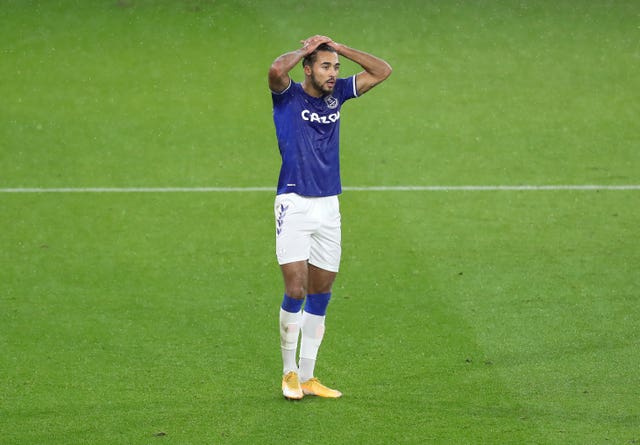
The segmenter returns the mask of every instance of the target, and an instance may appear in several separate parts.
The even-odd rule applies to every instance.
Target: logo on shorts
[[[324,98],[324,100],[326,104],[329,109],[334,109],[338,107],[339,103],[338,99],[330,95]]]
[[[289,209],[289,205],[280,204],[278,208],[276,222],[276,235],[280,235],[283,229],[284,219],[286,215],[287,210]]]

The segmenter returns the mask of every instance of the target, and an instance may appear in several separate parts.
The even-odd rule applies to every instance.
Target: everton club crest
[[[338,107],[339,101],[331,95],[324,97],[324,100],[326,104],[329,109],[335,109]]]

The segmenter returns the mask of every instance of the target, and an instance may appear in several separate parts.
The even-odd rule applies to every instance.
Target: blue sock
[[[302,307],[304,300],[302,299],[296,299],[292,298],[285,294],[282,303],[281,308],[286,311],[291,313],[295,313],[299,312]]]
[[[306,303],[304,309],[305,312],[315,315],[322,316],[326,315],[326,311],[331,297],[331,293],[325,293],[321,294],[311,294],[307,295]]]

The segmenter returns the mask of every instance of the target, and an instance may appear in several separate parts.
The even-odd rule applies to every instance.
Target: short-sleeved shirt
[[[342,191],[340,175],[339,152],[340,111],[343,103],[347,100],[357,97],[355,75],[345,79],[337,79],[332,93],[319,98],[308,95],[303,89],[301,84],[291,81],[289,87],[281,93],[272,93],[274,120],[279,149],[282,161],[277,190],[277,194],[294,193],[304,196],[318,197],[338,195]]]

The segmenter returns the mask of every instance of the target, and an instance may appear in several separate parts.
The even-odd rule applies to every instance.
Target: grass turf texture
[[[319,376],[345,393],[344,399],[286,403],[279,393],[280,361],[276,327],[281,281],[272,250],[272,197],[269,193],[173,194],[0,194],[0,429],[3,443],[282,443],[444,443],[638,443],[640,341],[638,291],[640,194],[633,191],[453,192],[348,192],[343,196],[344,262],[329,311],[328,333],[320,353]],[[572,2],[329,2],[320,8],[312,2],[2,1],[1,13],[0,187],[266,186],[274,184],[279,167],[265,74],[271,60],[310,34],[321,33],[386,58],[396,70],[385,86],[343,108],[343,177],[346,185],[637,184],[640,158],[636,116],[640,115],[636,2],[576,5]],[[344,76],[356,70],[344,60]]]

